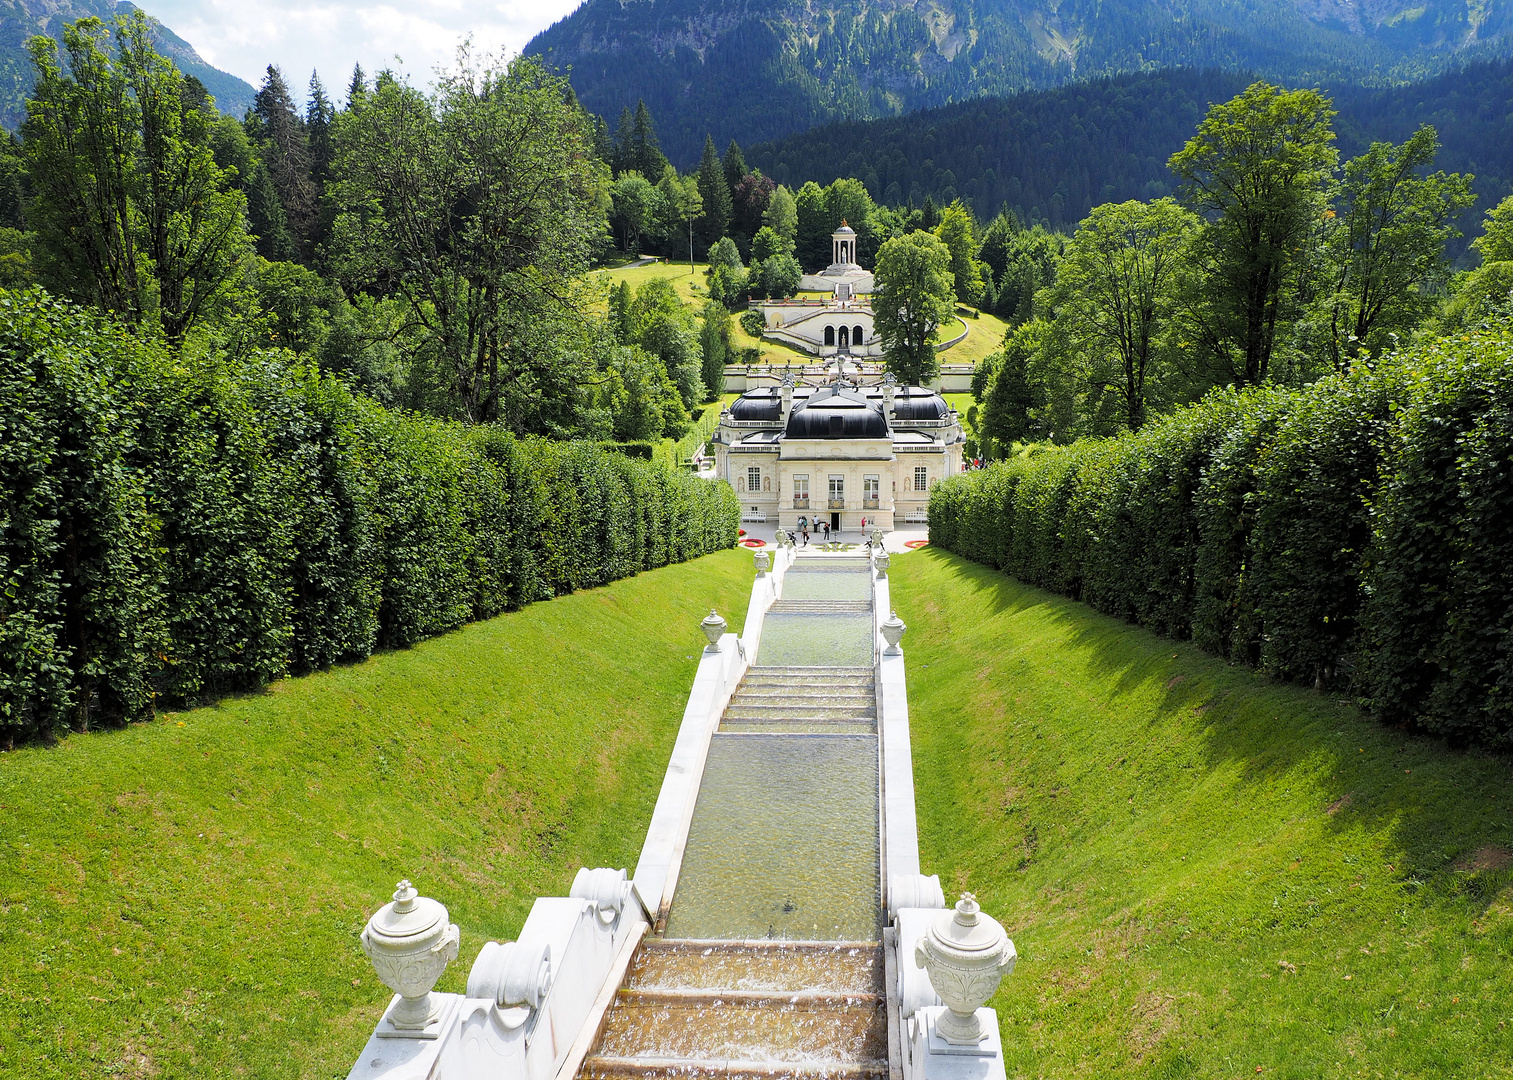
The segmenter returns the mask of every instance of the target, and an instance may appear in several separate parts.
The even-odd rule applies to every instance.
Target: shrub
[[[739,321],[744,331],[751,337],[760,338],[765,330],[765,319],[763,313],[757,309],[748,309],[739,316]]]
[[[0,742],[150,716],[157,698],[179,701],[262,685],[271,679],[415,641],[523,604],[734,545],[740,507],[728,486],[677,473],[664,464],[582,443],[517,440],[505,432],[387,411],[285,353],[263,353],[237,364],[220,358],[175,357],[43,292],[0,293],[0,477],[5,497],[0,529]]]
[[[951,478],[936,487],[930,504],[931,542],[1172,637],[1190,636],[1202,648],[1282,677],[1358,693],[1382,718],[1496,746],[1513,745],[1513,421],[1513,335],[1490,332],[1427,343],[1296,392],[1272,388],[1220,392],[1119,439],[1081,441]]]

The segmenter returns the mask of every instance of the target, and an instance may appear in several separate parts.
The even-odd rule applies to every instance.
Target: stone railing
[[[1005,1067],[996,1011],[983,1007],[1016,960],[1014,945],[998,922],[981,913],[972,894],[964,894],[953,910],[947,910],[938,876],[924,876],[920,870],[904,658],[901,642],[908,628],[892,609],[888,573],[891,558],[882,546],[880,533],[874,535],[873,578],[878,733],[881,743],[883,815],[882,869],[888,922],[884,936],[890,1043],[902,1059],[896,1063],[901,1080],[1004,1080]]]

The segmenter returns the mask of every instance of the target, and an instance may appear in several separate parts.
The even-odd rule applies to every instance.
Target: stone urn
[[[886,577],[886,573],[890,563],[890,556],[884,549],[878,548],[873,561],[879,577]]]
[[[449,921],[446,908],[436,900],[420,897],[408,880],[401,880],[390,901],[369,920],[360,940],[381,981],[402,999],[387,1014],[387,1024],[376,1033],[384,1037],[437,1038],[434,1026],[440,1009],[431,992],[450,961],[457,957],[461,931]]]
[[[987,1036],[976,1013],[995,992],[1005,974],[1011,972],[1018,955],[1002,926],[994,919],[982,913],[972,893],[963,893],[953,912],[943,914],[915,947],[915,965],[925,968],[931,984],[947,1008],[937,1019],[934,1030],[949,1044],[977,1045]]]
[[[754,564],[757,576],[762,576],[768,571],[770,564],[770,557],[767,549],[757,549],[754,555]]]
[[[884,651],[884,655],[900,655],[902,651],[899,645],[903,635],[907,628],[905,623],[899,618],[896,612],[891,612],[889,618],[881,622],[880,629],[887,645]]]
[[[701,621],[700,626],[709,643],[706,647],[705,652],[719,652],[719,641],[726,631],[727,625],[726,621],[718,615],[715,609],[711,609],[709,615]]]

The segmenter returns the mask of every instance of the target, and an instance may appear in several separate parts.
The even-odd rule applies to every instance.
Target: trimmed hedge
[[[1222,391],[1124,437],[1055,447],[946,480],[936,487],[930,502],[931,542],[1103,611],[1289,680],[1354,692],[1383,719],[1501,748],[1513,742],[1513,334],[1487,333],[1436,340],[1302,390]]]
[[[735,544],[740,506],[728,486],[588,444],[515,439],[503,431],[390,412],[284,353],[269,353],[239,364],[212,357],[176,357],[39,290],[0,297],[0,743],[150,715],[159,700],[182,701],[261,686],[287,672],[307,671],[415,641],[547,597],[600,584]]]

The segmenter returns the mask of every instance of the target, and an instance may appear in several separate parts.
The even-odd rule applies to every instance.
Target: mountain
[[[722,147],[732,136],[744,144],[776,138],[830,121],[899,115],[922,108],[1121,73],[1187,67],[1251,71],[1295,82],[1332,81],[1384,85],[1434,73],[1453,61],[1513,54],[1513,0],[590,0],[537,36],[525,51],[568,73],[581,101],[613,124],[622,109],[644,99],[656,119],[665,151],[678,163],[693,162],[708,130]]]
[[[1228,72],[1182,70],[1104,78],[1072,86],[999,98],[983,98],[893,118],[838,123],[746,148],[747,164],[794,188],[811,179],[823,185],[839,177],[856,176],[880,202],[922,204],[927,196],[940,206],[959,196],[971,203],[980,217],[991,216],[1006,202],[1024,221],[1070,229],[1097,203],[1170,195],[1176,186],[1165,162],[1190,137],[1211,102],[1226,100],[1244,89],[1251,76]],[[1420,83],[1391,88],[1325,87],[1339,113],[1334,120],[1341,157],[1357,156],[1373,141],[1402,142],[1424,123],[1434,124],[1442,143],[1437,168],[1475,174],[1478,202],[1461,227],[1473,229],[1485,210],[1513,190],[1513,60],[1479,62]]]
[[[61,40],[64,24],[92,15],[107,21],[138,9],[127,0],[0,0],[0,126],[14,130],[25,117],[25,102],[33,82],[32,67],[25,42],[34,35],[45,34]],[[239,116],[251,103],[256,92],[251,85],[204,62],[191,45],[153,18],[157,48],[186,74],[198,78],[215,98],[221,112]]]

